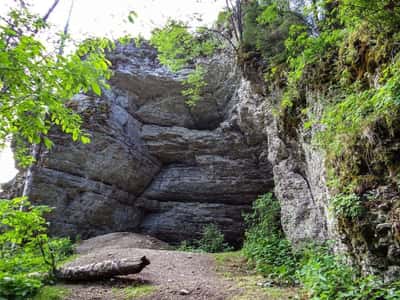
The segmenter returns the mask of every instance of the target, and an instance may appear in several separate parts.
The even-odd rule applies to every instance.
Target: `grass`
[[[41,288],[36,296],[31,299],[33,300],[61,300],[68,296],[70,292],[67,288],[58,286],[45,286]]]
[[[136,286],[132,286],[121,288],[113,288],[112,290],[113,292],[118,298],[122,298],[127,300],[134,299],[148,295],[152,294],[155,290],[155,287],[150,285],[139,285],[141,286],[134,285]]]
[[[299,288],[289,287],[264,287],[260,285],[266,280],[254,271],[250,269],[244,257],[240,251],[230,252],[214,254],[214,257],[216,262],[217,272],[229,280],[234,282],[235,286],[239,289],[240,293],[230,300],[246,300],[250,299],[255,300],[263,300],[261,299],[276,300],[305,299],[301,294]]]
[[[58,262],[57,263],[57,268],[59,268],[63,266],[65,264],[73,261],[77,259],[80,256],[77,254],[73,254],[64,259]]]

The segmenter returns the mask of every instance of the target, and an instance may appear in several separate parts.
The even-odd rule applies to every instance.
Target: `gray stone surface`
[[[257,144],[261,139],[268,142],[265,151],[260,155],[260,159],[268,160],[273,167],[274,187],[275,195],[281,204],[281,219],[283,230],[294,245],[300,245],[308,241],[326,241],[330,236],[327,226],[327,217],[325,209],[327,205],[327,193],[324,178],[324,162],[305,140],[297,140],[289,136],[278,123],[279,117],[274,110],[274,105],[282,96],[279,90],[266,98],[257,94],[256,89],[248,80],[242,80],[238,92],[237,122],[250,144]]]
[[[168,242],[177,243],[184,240],[200,239],[204,226],[211,224],[216,224],[224,234],[226,239],[232,244],[238,246],[242,239],[241,233],[245,230],[242,219],[242,213],[249,212],[250,207],[247,205],[229,205],[217,203],[204,203],[190,202],[186,203],[178,202],[143,201],[147,213],[146,217],[141,225],[141,230],[151,235],[161,239],[168,237]]]
[[[209,83],[197,106],[189,108],[181,94],[182,85],[180,81],[190,70],[184,70],[178,74],[173,74],[159,64],[154,50],[145,44],[140,48],[127,45],[119,46],[110,56],[115,74],[110,81],[112,89],[105,91],[101,97],[78,95],[70,102],[82,116],[85,130],[91,135],[92,142],[86,145],[72,142],[70,138],[57,132],[51,133],[56,145],[50,152],[42,151],[39,162],[34,171],[30,198],[36,203],[48,204],[56,209],[49,217],[52,233],[60,235],[80,235],[84,238],[114,231],[140,231],[151,234],[165,241],[176,242],[199,237],[205,225],[215,222],[226,235],[227,240],[237,244],[242,239],[244,231],[242,213],[249,210],[251,203],[257,196],[273,189],[272,164],[261,154],[265,152],[266,142],[258,136],[255,140],[249,132],[244,133],[237,124],[237,90],[239,75],[231,59],[221,55],[210,60],[199,61],[207,70],[206,78]],[[242,113],[241,125],[245,128],[252,128],[250,114]]]

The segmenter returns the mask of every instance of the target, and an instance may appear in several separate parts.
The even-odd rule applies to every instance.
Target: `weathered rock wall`
[[[112,89],[104,92],[102,97],[78,95],[69,103],[77,109],[84,119],[84,127],[92,135],[92,142],[87,145],[71,142],[69,137],[54,132],[52,136],[56,146],[48,153],[43,151],[34,172],[30,200],[56,207],[50,218],[52,232],[56,234],[80,235],[86,237],[114,231],[143,231],[171,243],[199,237],[205,224],[216,223],[225,234],[228,241],[238,244],[244,232],[242,213],[248,211],[252,202],[257,196],[273,189],[272,167],[265,155],[266,145],[264,138],[241,128],[252,125],[252,114],[237,111],[240,100],[236,91],[240,77],[232,60],[221,55],[203,62],[208,69],[207,80],[209,84],[202,100],[193,109],[187,106],[181,93],[182,87],[180,80],[189,70],[174,75],[158,64],[155,51],[146,45],[139,49],[128,45],[119,47],[110,56],[114,71],[111,83]],[[242,123],[239,127],[237,119]]]
[[[240,103],[251,108],[253,119],[261,123],[257,131],[266,133],[268,144],[268,159],[273,166],[274,184],[274,190],[281,206],[281,223],[287,237],[296,245],[310,242],[335,241],[334,245],[337,252],[346,253],[355,265],[359,267],[364,274],[373,274],[382,275],[387,282],[400,276],[400,233],[399,219],[400,195],[397,187],[377,184],[374,188],[364,191],[360,196],[365,206],[363,216],[353,220],[342,218],[337,219],[333,214],[330,202],[332,196],[327,185],[327,180],[324,154],[314,143],[314,136],[321,130],[320,125],[314,125],[306,130],[302,119],[290,120],[276,113],[276,103],[281,103],[282,91],[278,89],[263,97],[264,101],[248,101],[257,98],[254,86],[248,81],[242,80],[239,92],[245,98]],[[334,91],[314,90],[309,89],[305,95],[306,105],[309,114],[316,118],[321,117],[323,110],[322,104],[327,97],[332,97]]]
[[[335,233],[328,214],[328,191],[326,187],[324,161],[321,153],[311,146],[310,139],[297,128],[289,128],[295,130],[296,134],[289,131],[281,122],[279,115],[275,112],[277,103],[281,97],[281,91],[277,90],[266,97],[257,93],[258,88],[246,79],[242,79],[238,92],[240,96],[239,106],[245,111],[249,113],[248,119],[253,121],[254,126],[248,127],[249,122],[244,122],[241,129],[249,135],[254,133],[261,134],[267,142],[264,154],[273,167],[274,191],[281,205],[281,220],[283,229],[290,240],[296,245],[311,241],[325,241],[333,237]]]
[[[198,238],[206,224],[216,223],[232,244],[240,242],[244,230],[242,214],[250,209],[252,201],[259,195],[273,190],[281,205],[282,226],[288,238],[297,246],[310,241],[335,240],[338,249],[347,251],[365,272],[384,274],[389,279],[399,272],[400,252],[398,231],[394,233],[393,226],[399,207],[399,195],[388,187],[380,187],[370,192],[376,194],[378,201],[361,222],[346,223],[333,217],[329,209],[330,195],[326,182],[324,154],[312,144],[313,137],[320,128],[314,127],[305,130],[301,119],[290,122],[275,112],[283,92],[278,88],[266,95],[262,94],[259,84],[245,79],[232,60],[222,54],[202,62],[206,66],[208,86],[203,98],[195,107],[188,107],[181,93],[182,87],[180,81],[189,69],[174,75],[158,64],[155,51],[146,45],[139,49],[129,45],[120,47],[109,56],[113,63],[114,75],[111,81],[112,90],[105,91],[102,97],[79,95],[70,102],[83,116],[85,129],[92,135],[92,142],[87,145],[71,142],[69,138],[56,132],[51,135],[57,144],[50,153],[42,152],[38,164],[34,169],[30,200],[56,207],[50,218],[52,232],[56,234],[89,236],[118,231],[144,232],[169,242],[176,242]],[[323,93],[309,90],[305,96],[309,113],[318,118],[322,112],[321,98],[326,97]]]

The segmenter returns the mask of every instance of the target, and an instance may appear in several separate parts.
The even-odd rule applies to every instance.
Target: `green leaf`
[[[130,23],[134,23],[136,18],[138,17],[138,14],[134,11],[130,11],[128,15],[128,19]]]
[[[53,143],[49,138],[45,137],[44,136],[43,141],[44,143],[46,148],[49,149],[51,149],[53,145]]]
[[[84,144],[89,144],[91,141],[90,137],[83,135],[81,137],[81,142]]]
[[[96,95],[101,96],[101,90],[100,86],[96,83],[92,83],[91,87],[93,91]]]

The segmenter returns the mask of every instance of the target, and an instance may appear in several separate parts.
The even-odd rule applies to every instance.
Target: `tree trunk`
[[[97,263],[79,266],[65,267],[58,270],[55,273],[56,278],[63,281],[88,281],[108,279],[112,277],[120,275],[124,275],[135,274],[141,272],[143,268],[150,264],[150,261],[144,256],[142,257],[138,257],[127,259],[113,260],[109,260]]]

